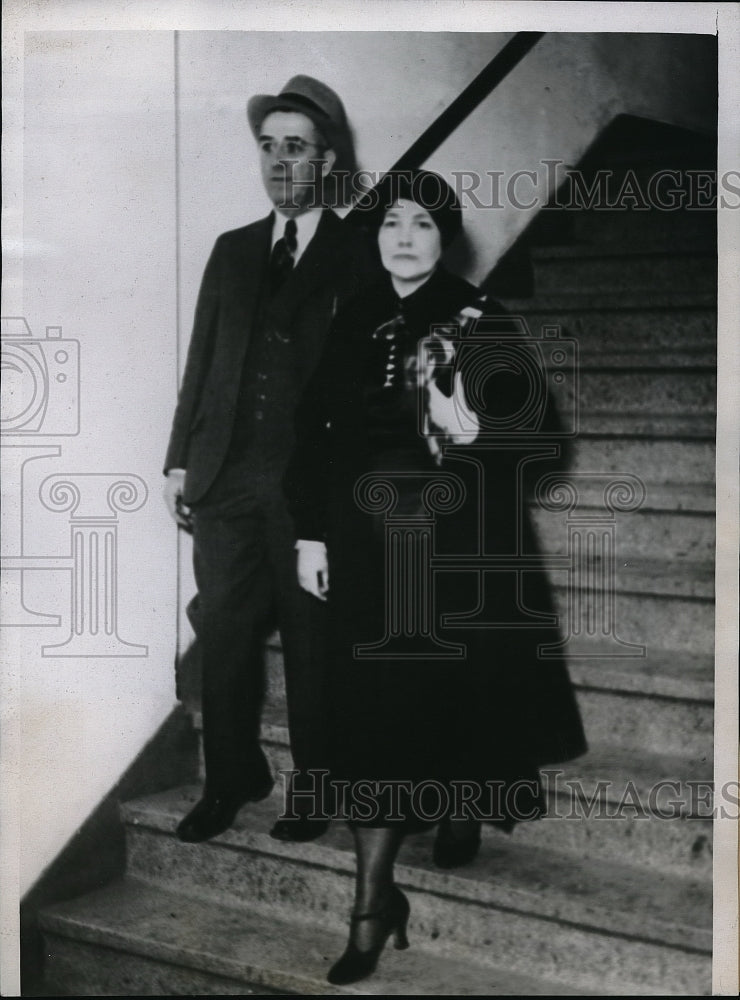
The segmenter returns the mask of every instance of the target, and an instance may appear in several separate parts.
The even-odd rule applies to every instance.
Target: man
[[[336,306],[358,289],[372,268],[357,233],[317,199],[332,169],[351,166],[351,140],[343,105],[333,90],[309,76],[294,76],[277,96],[258,95],[248,101],[248,121],[258,143],[262,181],[275,209],[268,218],[219,236],[206,267],[196,309],[192,338],[166,460],[166,500],[177,522],[193,529],[195,575],[199,597],[197,636],[201,648],[203,734],[206,777],[203,797],[177,827],[179,838],[191,842],[206,840],[228,828],[243,803],[263,799],[272,791],[273,779],[259,741],[262,682],[260,648],[265,618],[274,605],[282,641],[291,747],[297,773],[291,785],[288,816],[295,810],[298,818],[278,820],[271,832],[279,840],[312,840],[327,828],[324,820],[309,817],[316,803],[305,792],[314,788],[312,773],[325,765],[325,736],[322,635],[324,605],[298,587],[293,533],[280,484],[293,441],[293,410],[317,361]]]

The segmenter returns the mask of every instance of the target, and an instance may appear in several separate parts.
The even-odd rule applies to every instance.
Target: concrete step
[[[715,486],[712,481],[691,483],[681,482],[657,482],[643,476],[645,495],[637,513],[708,515],[715,515]],[[604,509],[604,491],[607,484],[602,475],[595,473],[590,477],[582,472],[573,481],[577,489],[577,503],[584,508]],[[568,477],[569,473],[565,471],[564,478]]]
[[[612,211],[586,210],[573,213],[573,233],[575,240],[600,246],[617,245],[634,247],[637,251],[674,250],[712,252],[716,249],[716,212],[709,210],[665,211],[654,208],[649,211]]]
[[[714,693],[714,658],[711,653],[705,654],[684,653],[674,650],[649,647],[644,658],[609,658],[610,648],[604,648],[600,657],[597,643],[594,657],[572,658],[569,663],[569,672],[574,683],[580,687],[598,691],[611,691],[623,694],[653,695],[669,699],[684,699],[689,702],[709,705],[713,703]]]
[[[714,566],[712,562],[676,562],[672,560],[645,559],[618,552],[616,571],[616,595],[642,594],[663,598],[675,597],[682,598],[695,598],[702,601],[714,602]],[[566,572],[559,569],[549,571],[554,588],[565,589],[569,586]],[[577,579],[575,585],[584,590],[586,585]],[[652,645],[656,644],[659,633],[654,632]],[[594,560],[594,567],[598,568],[600,560]],[[661,643],[672,648],[670,643]]]
[[[623,642],[641,644],[649,649],[657,645],[685,653],[710,654],[714,647],[714,607],[712,601],[653,594],[646,590],[643,594],[636,589],[629,593],[617,594],[615,622],[617,635]],[[568,606],[568,589],[554,586],[555,607],[562,620],[567,620]],[[600,635],[584,636],[584,652],[588,652],[586,641],[600,641]],[[581,647],[577,644],[576,651],[581,652]]]
[[[412,908],[411,934],[420,947],[445,957],[469,955],[478,963],[530,975],[536,962],[538,976],[602,992],[679,993],[708,991],[711,942],[711,891],[703,882],[603,860],[590,861],[543,848],[536,850],[488,830],[477,861],[452,873],[441,872],[431,865],[431,834],[407,837],[396,867],[397,882],[408,893]],[[333,825],[320,841],[307,844],[283,844],[268,837],[278,803],[268,801],[243,808],[234,827],[205,845],[182,845],[170,833],[200,792],[187,788],[125,805],[130,873],[181,892],[227,896],[232,904],[254,908],[258,905],[342,932],[352,898],[354,859],[349,832],[342,823]]]
[[[670,370],[626,370],[615,368],[588,368],[581,365],[577,386],[571,381],[566,389],[552,393],[562,413],[573,411],[573,400],[577,399],[585,428],[591,428],[592,419],[606,413],[619,423],[625,419],[674,416],[678,418],[712,416],[716,411],[716,378],[713,370],[686,368]]]
[[[659,411],[634,414],[600,408],[591,410],[584,408],[580,412],[579,435],[577,441],[579,447],[584,437],[595,436],[603,438],[646,438],[685,441],[693,440],[707,442],[714,442],[716,427],[716,417],[711,413],[692,413],[686,414],[673,412],[665,413]]]
[[[644,565],[633,559],[621,560],[617,568],[617,583],[615,621],[616,634],[624,642],[645,645],[648,649],[659,648],[709,656],[714,648],[714,569],[712,564],[647,561]],[[550,572],[555,606],[564,633],[569,634],[569,588],[566,574],[559,570]],[[600,623],[594,620],[590,635],[583,626],[580,641],[571,644],[570,652],[588,652],[590,641],[600,642]],[[595,614],[599,609],[592,599],[591,607]],[[591,600],[586,592],[585,601]]]
[[[615,632],[621,642],[708,655],[714,647],[714,564],[637,558],[618,553],[614,593],[615,611],[611,612],[608,577],[601,578],[605,564],[597,559],[590,561],[588,578],[582,572],[571,582],[567,568],[547,568],[562,636],[568,638],[567,653],[589,656],[594,643],[606,642]],[[488,628],[496,624],[495,611],[486,611],[484,593],[480,612],[464,621],[466,627]],[[620,652],[615,648],[616,655],[643,655],[638,651]],[[449,628],[464,624],[460,618],[447,623]]]
[[[712,483],[715,476],[715,450],[713,432],[704,440],[696,438],[651,439],[644,437],[613,436],[607,433],[588,435],[582,432],[574,443],[571,467],[573,471],[581,473],[630,473],[638,475],[647,483],[650,490],[657,484],[666,483],[677,485]]]
[[[560,293],[571,291],[581,295],[598,295],[602,290],[611,293],[622,291],[630,295],[635,292],[671,294],[677,289],[690,289],[700,292],[714,293],[716,289],[717,263],[716,254],[703,254],[688,252],[629,252],[622,248],[607,248],[591,243],[573,244],[558,246],[534,247],[531,254],[535,270],[535,287],[537,296],[545,297],[551,292]]]
[[[606,370],[621,369],[629,371],[650,372],[657,373],[668,370],[686,369],[698,372],[716,372],[716,348],[708,346],[692,348],[659,348],[654,350],[646,349],[638,351],[630,349],[581,347],[579,358],[579,370],[584,371],[591,369]]]
[[[693,753],[683,745],[679,753],[662,753],[653,748],[638,751],[629,746],[597,743],[611,731],[611,726],[586,730],[592,746],[582,759],[562,765],[548,765],[541,769],[548,813],[542,823],[525,823],[517,830],[516,839],[524,843],[547,844],[582,858],[602,858],[649,865],[654,871],[711,878],[712,862],[712,794],[712,736]],[[263,710],[262,742],[275,775],[293,770],[284,702],[266,704]],[[587,675],[592,664],[585,660],[582,670],[570,670],[575,680],[580,673]],[[644,809],[633,809],[628,798],[633,791]],[[200,730],[200,715],[196,711],[193,724]],[[636,679],[625,679],[625,687]],[[205,778],[201,760],[201,781]],[[648,819],[655,812],[658,819]],[[722,803],[731,809],[732,802]]]
[[[343,952],[347,935],[317,922],[312,925],[281,917],[260,908],[231,907],[225,900],[173,891],[129,877],[81,899],[46,910],[42,918],[47,946],[47,964],[50,982],[67,995],[295,995],[571,995],[583,992],[568,984],[548,982],[531,975],[513,973],[471,962],[468,957],[444,957],[419,948],[412,936],[410,950],[398,954],[389,944],[373,977],[354,986],[339,989],[326,983],[326,974],[333,960]]]
[[[664,510],[647,509],[643,507],[639,511],[617,515],[615,530],[617,555],[638,553],[644,558],[664,558],[668,552],[675,561],[711,562],[715,553],[715,520],[713,512]],[[534,501],[530,508],[542,551],[554,554],[565,554],[568,544],[568,522],[566,513],[545,511]],[[594,513],[603,508],[595,505],[583,508]]]
[[[580,359],[596,355],[602,356],[611,354],[632,356],[636,363],[642,363],[645,353],[655,353],[669,363],[677,352],[694,352],[704,360],[713,356],[716,350],[717,328],[715,309],[678,309],[674,308],[631,310],[623,309],[601,310],[575,309],[557,312],[544,303],[541,311],[525,310],[523,316],[533,337],[540,337],[543,326],[559,326],[564,337],[571,337],[578,341]]]
[[[499,298],[507,310],[515,314],[546,311],[563,312],[592,310],[702,309],[716,309],[716,288],[695,287],[691,280],[684,284],[677,281],[674,287],[661,288],[641,287],[629,285],[621,289],[611,282],[606,282],[602,287],[593,289],[580,285],[576,266],[568,284],[543,292],[535,277],[535,295],[527,298]]]
[[[711,755],[713,743],[714,715],[712,703],[608,691],[598,688],[585,688],[579,685],[578,700],[586,733],[599,734],[600,738],[628,749],[648,747],[657,752],[671,754],[690,753],[696,755]],[[601,680],[594,668],[590,679]]]
[[[652,872],[700,879],[710,885],[713,871],[712,838],[712,820],[707,818],[679,821],[649,820],[624,807],[624,814],[620,819],[608,818],[610,808],[616,813],[617,806],[605,807],[597,819],[585,819],[576,804],[569,812],[567,801],[563,800],[563,810],[551,818],[547,817],[538,822],[521,824],[515,835],[519,844],[537,851],[542,849],[566,852],[572,856],[607,862],[621,861],[633,865],[644,866]],[[661,796],[663,802],[668,802],[671,792],[667,789]]]

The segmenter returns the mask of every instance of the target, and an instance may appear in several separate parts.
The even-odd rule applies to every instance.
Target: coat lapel
[[[223,290],[221,301],[229,303],[229,318],[225,325],[234,339],[234,346],[239,357],[244,357],[266,273],[269,256],[273,219],[272,214],[246,229],[231,258],[229,272],[226,280],[231,287]]]

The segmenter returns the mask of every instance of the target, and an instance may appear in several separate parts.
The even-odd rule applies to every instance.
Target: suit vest
[[[226,512],[259,498],[281,496],[281,480],[294,442],[293,415],[300,384],[300,354],[293,339],[287,332],[280,330],[270,316],[269,303],[264,288],[257,306],[249,344],[242,369],[229,447],[223,464],[207,495],[197,504],[217,512]]]

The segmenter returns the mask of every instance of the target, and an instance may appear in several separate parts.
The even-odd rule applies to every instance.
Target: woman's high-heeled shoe
[[[343,956],[332,966],[327,976],[328,982],[335,985],[343,985],[358,981],[368,976],[375,970],[379,958],[389,936],[393,935],[395,949],[400,950],[408,948],[407,927],[410,909],[408,900],[402,891],[393,885],[391,898],[385,906],[374,912],[351,916],[350,939]],[[352,939],[352,931],[356,923],[373,919],[381,921],[381,935],[376,945],[368,951],[359,950]]]
[[[464,837],[458,837],[453,834],[450,820],[445,817],[440,822],[433,848],[433,861],[436,866],[445,869],[450,869],[462,866],[474,860],[478,853],[481,841],[481,822],[473,823],[471,834]]]

